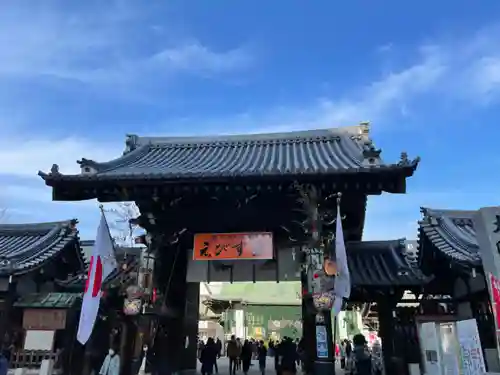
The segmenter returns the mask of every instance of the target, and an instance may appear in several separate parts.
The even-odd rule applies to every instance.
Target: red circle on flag
[[[102,282],[103,270],[102,261],[100,256],[97,256],[97,261],[98,262],[94,262],[94,256],[92,256],[90,260],[89,268],[84,293],[86,294],[88,290],[90,282],[92,275],[92,270],[95,263],[96,269],[94,273],[94,279],[92,285],[92,292],[91,296],[96,297],[98,296],[102,286]]]

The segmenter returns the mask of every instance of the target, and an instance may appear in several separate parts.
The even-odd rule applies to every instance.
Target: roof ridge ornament
[[[359,123],[360,133],[361,136],[367,139],[369,138],[370,128],[370,122],[368,121],[363,121]]]
[[[61,173],[60,173],[58,164],[53,164],[50,170],[49,175],[53,176],[56,175],[61,175]]]
[[[398,166],[405,166],[416,165],[420,162],[421,158],[417,156],[414,160],[409,159],[408,154],[406,151],[402,151],[400,157],[400,161],[398,162]]]
[[[123,153],[123,155],[125,155],[130,152],[133,151],[138,148],[139,144],[139,136],[134,134],[126,134],[126,138],[125,143],[126,147]]]

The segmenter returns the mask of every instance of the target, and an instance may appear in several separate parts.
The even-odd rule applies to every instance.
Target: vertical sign
[[[496,323],[496,327],[500,327],[500,280],[489,272],[488,276],[491,288],[491,298],[492,308],[494,316]],[[497,328],[497,337],[499,337],[499,332]]]
[[[495,296],[495,287],[492,282],[500,277],[500,207],[486,207],[478,210],[474,218],[474,226],[480,251],[483,267],[490,294],[490,299],[494,312]],[[495,325],[497,341],[497,351],[498,349],[499,335],[498,316],[495,320]]]
[[[467,319],[469,320],[458,321],[456,324],[458,340],[459,341],[462,372],[465,375],[482,375],[486,374],[486,370],[476,321],[475,319]]]
[[[457,333],[456,324],[453,322],[447,322],[443,323],[439,323],[439,335],[441,339],[442,365],[444,375],[460,375],[460,358],[459,349],[457,341]]]

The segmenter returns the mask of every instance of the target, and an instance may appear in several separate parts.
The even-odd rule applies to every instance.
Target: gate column
[[[180,369],[182,371],[195,372],[197,367],[197,353],[198,331],[199,314],[200,292],[200,283],[188,282],[186,292],[186,300],[184,324],[184,347]]]
[[[384,298],[382,298],[377,301],[377,305],[379,322],[379,333],[382,343],[383,362],[386,375],[399,375],[396,368],[395,368],[393,359],[395,355],[394,338],[395,331],[394,330],[395,309],[399,299],[394,295],[388,295]]]

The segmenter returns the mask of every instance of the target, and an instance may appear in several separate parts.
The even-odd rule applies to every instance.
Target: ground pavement
[[[227,357],[221,357],[218,361],[219,375],[229,375],[229,361]],[[274,358],[268,357],[266,365],[266,375],[275,375],[274,364]],[[249,375],[260,375],[260,372],[257,359],[252,361],[253,366],[250,367]],[[336,375],[344,375],[344,371],[340,369],[340,365],[337,363]],[[241,370],[236,372],[236,375],[243,375],[243,372]],[[198,374],[199,372],[201,366],[198,360]],[[301,374],[300,370],[297,374]]]

